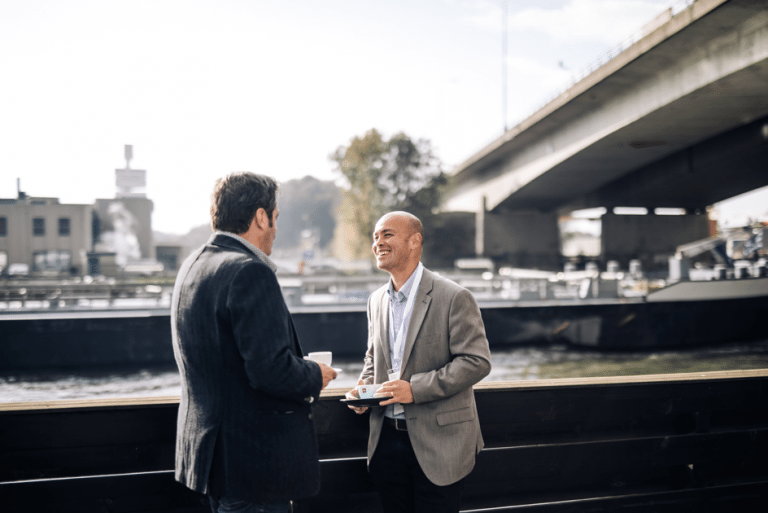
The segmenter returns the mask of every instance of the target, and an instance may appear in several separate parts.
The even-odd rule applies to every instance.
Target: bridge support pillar
[[[675,254],[677,246],[709,237],[709,222],[707,214],[667,215],[618,215],[609,213],[602,216],[601,259],[603,264],[610,260],[618,261],[621,268],[628,269],[630,259],[641,259],[643,269],[668,269],[668,258]]]
[[[484,253],[477,255],[490,258],[501,264],[515,267],[548,270],[557,270],[561,268],[559,232],[557,215],[553,213],[549,214],[531,213],[502,213],[484,212],[482,227]]]

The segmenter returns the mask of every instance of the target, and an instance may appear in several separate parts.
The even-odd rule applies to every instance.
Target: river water
[[[535,379],[635,375],[768,368],[768,341],[693,349],[657,352],[603,352],[574,349],[566,346],[526,347],[492,350],[492,373],[483,381],[531,380]],[[175,366],[94,371],[9,374],[0,376],[0,403],[16,402],[160,396],[176,396],[180,394],[180,378]],[[361,360],[335,360],[332,365],[341,369],[338,378],[329,386],[335,388],[350,388],[355,385],[362,366]]]

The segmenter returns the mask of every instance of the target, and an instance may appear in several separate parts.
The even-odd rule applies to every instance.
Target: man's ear
[[[265,230],[269,227],[269,218],[264,208],[259,208],[256,213],[255,220],[257,225],[260,229]]]

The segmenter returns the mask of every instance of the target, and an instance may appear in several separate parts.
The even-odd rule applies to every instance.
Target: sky
[[[209,194],[216,179],[232,171],[254,171],[285,181],[310,175],[322,180],[340,179],[328,155],[374,127],[387,137],[401,131],[413,138],[427,138],[449,171],[533,112],[562,90],[574,77],[676,2],[663,0],[507,0],[507,111],[502,113],[502,4],[506,0],[217,0],[0,0],[0,198],[15,198],[19,178],[21,190],[32,196],[59,197],[62,203],[85,203],[115,196],[115,169],[125,167],[124,145],[133,145],[131,168],[147,170],[146,195],[154,201],[153,229],[179,235],[208,222]],[[768,220],[768,187],[737,201],[717,205],[722,221],[739,223],[751,217]]]

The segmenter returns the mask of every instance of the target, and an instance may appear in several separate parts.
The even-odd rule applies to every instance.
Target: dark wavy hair
[[[214,230],[231,232],[237,234],[245,233],[248,229],[259,208],[264,208],[268,216],[271,228],[273,211],[276,207],[276,200],[278,185],[273,178],[248,172],[235,172],[217,180],[212,193],[210,210],[212,226]]]

